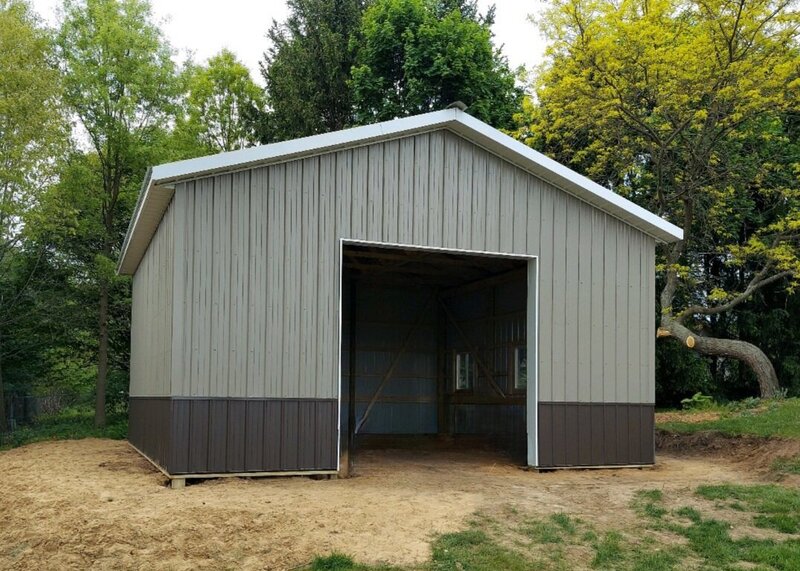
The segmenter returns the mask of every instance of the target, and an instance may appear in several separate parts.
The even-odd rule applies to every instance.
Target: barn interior
[[[515,463],[526,464],[527,312],[528,259],[366,245],[346,244],[343,250],[341,376],[342,459],[349,466],[363,449],[409,449],[476,448],[501,452]]]

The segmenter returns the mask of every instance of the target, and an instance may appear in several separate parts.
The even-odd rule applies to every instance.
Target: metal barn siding
[[[170,320],[172,337],[161,340],[171,366],[165,367],[154,340],[131,372],[137,385],[132,398],[171,395],[174,410],[192,410],[171,415],[171,462],[191,472],[317,469],[337,469],[328,452],[336,449],[337,425],[326,421],[313,422],[302,411],[338,416],[340,377],[340,255],[341,239],[538,256],[539,292],[534,279],[528,279],[528,331],[538,328],[538,410],[528,410],[528,429],[537,424],[539,440],[528,445],[540,466],[606,464],[652,463],[654,383],[654,238],[516,166],[444,127],[431,131],[262,166],[249,166],[237,172],[177,180],[170,209],[138,270],[134,288],[134,349],[147,342],[140,324]],[[174,232],[172,268],[161,267],[161,293],[173,289],[172,306],[149,307],[150,258],[168,259],[155,253],[160,235]],[[238,452],[226,463],[186,460],[185,450],[211,451],[223,437],[208,432],[222,426],[239,451],[245,441],[243,460]],[[604,441],[598,457],[581,452],[586,435],[602,428]],[[293,440],[304,459],[290,455],[278,462],[265,460],[290,445]],[[242,399],[264,405],[264,415],[230,404]],[[159,369],[143,369],[151,359],[160,362]]]
[[[168,208],[146,252],[132,281],[132,297],[137,301],[132,305],[131,326],[129,439],[139,450],[159,465],[166,466],[168,462],[170,422],[170,385],[172,370],[173,282],[174,240],[174,223],[176,211],[174,205]]]
[[[192,319],[201,319],[190,333],[201,341],[193,344],[195,362],[179,377],[185,384],[177,395],[237,398],[333,399],[338,397],[338,360],[329,351],[338,346],[338,254],[339,238],[541,256],[539,407],[549,411],[553,404],[612,403],[653,405],[653,371],[648,352],[640,349],[639,342],[651,342],[653,292],[649,290],[646,259],[655,242],[642,233],[501,160],[452,133],[441,131],[248,171],[251,177],[241,175],[235,192],[230,192],[230,175],[202,179],[176,188],[176,201],[193,203],[195,223],[206,220],[186,258],[207,266],[215,281],[187,275],[205,286],[198,292],[188,283],[176,291],[191,296]],[[227,333],[235,307],[228,292],[251,278],[249,272],[229,272],[231,252],[244,251],[247,245],[230,243],[231,229],[237,226],[231,214],[244,209],[261,213],[266,222],[258,228],[263,237],[249,233],[249,244],[267,244],[267,251],[250,258],[268,274],[266,288],[247,288],[256,308],[266,307],[268,317],[255,337]],[[226,364],[217,354],[237,355],[250,354],[266,374],[235,385],[236,370],[225,376]],[[581,436],[580,426],[570,416],[561,421],[564,430]],[[541,460],[547,463],[549,442],[540,438]],[[265,358],[271,342],[261,343],[258,336],[281,343]],[[604,253],[598,264],[591,249],[601,243]],[[594,306],[603,310],[601,321],[592,318]],[[421,210],[427,213],[424,226],[416,217]],[[334,183],[323,196],[319,186]],[[257,309],[247,314],[251,319],[263,314]],[[257,211],[250,206],[259,201],[266,204]],[[591,363],[592,355],[604,362]]]
[[[130,395],[136,397],[142,396],[153,397],[169,396],[172,367],[173,282],[174,238],[174,224],[176,208],[172,205],[167,211],[132,281],[132,295],[137,301],[133,304],[131,318]]]

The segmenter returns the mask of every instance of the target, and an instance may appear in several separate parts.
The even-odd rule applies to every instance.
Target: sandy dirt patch
[[[567,512],[602,528],[637,524],[629,504],[636,490],[651,488],[688,493],[700,483],[753,481],[760,476],[743,465],[706,457],[680,457],[672,453],[661,453],[653,469],[565,471],[538,473],[521,469],[492,454],[477,452],[370,451],[362,453],[357,462],[357,477],[346,480],[313,480],[306,478],[240,479],[211,480],[176,491],[165,487],[165,479],[124,442],[91,439],[40,443],[0,453],[0,474],[4,475],[0,505],[0,569],[291,569],[308,562],[316,555],[341,550],[364,562],[420,563],[429,557],[430,541],[436,534],[463,529],[473,513],[499,514],[509,506],[535,513]]]
[[[720,411],[706,411],[700,410],[698,411],[677,411],[655,412],[655,420],[657,424],[661,424],[675,422],[679,422],[691,424],[697,424],[705,422],[717,421],[721,416]]]
[[[800,440],[777,438],[767,438],[749,435],[727,436],[715,431],[703,431],[692,433],[679,433],[657,430],[656,435],[657,448],[663,453],[676,453],[686,456],[699,456],[707,458],[719,458],[730,464],[739,466],[743,469],[755,472],[765,479],[776,479],[773,467],[778,460],[789,460],[800,456]],[[800,477],[796,475],[785,475],[780,479],[784,483],[800,486]]]

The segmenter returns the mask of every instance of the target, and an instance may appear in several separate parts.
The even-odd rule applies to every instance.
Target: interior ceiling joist
[[[441,287],[453,287],[505,273],[525,266],[526,261],[511,258],[415,250],[389,249],[380,247],[356,245],[348,245],[344,247],[343,258],[344,270],[350,272],[354,279],[373,283],[426,285]]]

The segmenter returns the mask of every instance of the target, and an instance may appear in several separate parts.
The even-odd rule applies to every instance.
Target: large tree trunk
[[[686,346],[704,355],[729,357],[743,362],[753,371],[757,378],[762,398],[775,398],[779,393],[779,384],[775,370],[771,362],[761,349],[750,343],[740,340],[720,339],[696,335],[683,325],[666,315],[661,318],[661,328],[680,341]]]
[[[105,405],[106,403],[106,390],[108,367],[108,322],[109,290],[107,281],[101,277],[100,289],[99,310],[99,335],[98,358],[98,368],[96,392],[95,417],[95,427],[104,427],[106,423]]]

